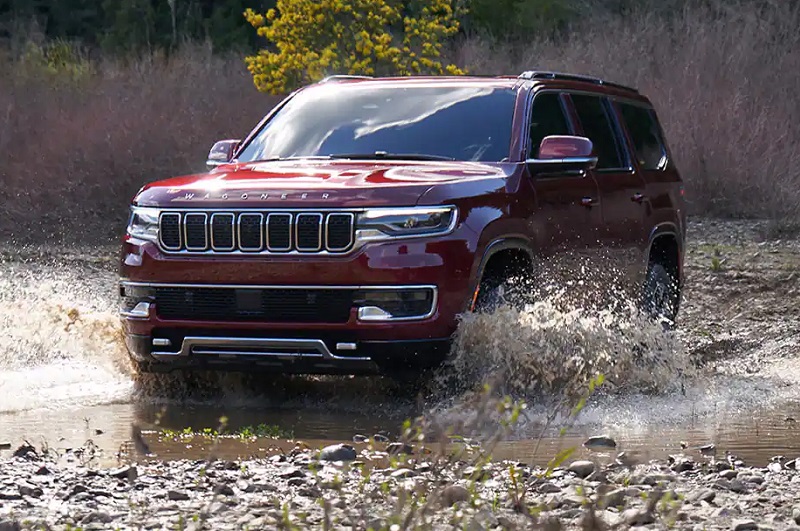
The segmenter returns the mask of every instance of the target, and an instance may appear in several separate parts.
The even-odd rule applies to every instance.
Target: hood
[[[149,184],[140,190],[134,200],[136,205],[184,208],[234,208],[279,206],[286,208],[311,207],[334,207],[407,206],[415,205],[426,192],[435,186],[474,183],[483,188],[487,182],[508,178],[514,165],[467,162],[389,161],[328,161],[294,160],[222,165],[208,173],[177,177]]]

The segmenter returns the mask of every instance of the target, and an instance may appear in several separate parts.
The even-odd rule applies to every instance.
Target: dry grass
[[[693,212],[735,217],[768,217],[789,226],[800,220],[800,101],[794,94],[800,83],[800,34],[795,29],[800,21],[800,8],[790,2],[778,2],[762,9],[735,7],[716,10],[693,8],[668,19],[654,14],[605,19],[586,17],[585,27],[562,42],[532,40],[523,45],[490,45],[474,37],[460,46],[459,59],[475,73],[514,73],[533,67],[592,73],[637,86],[653,100],[664,123],[671,148],[687,182]],[[202,47],[190,46],[169,60],[156,57],[126,63],[114,60],[100,62],[78,83],[56,83],[40,75],[33,75],[14,61],[0,61],[0,209],[0,235],[18,240],[51,238],[53,232],[84,241],[119,238],[130,197],[147,181],[205,169],[203,163],[210,144],[218,138],[244,135],[276,101],[256,91],[240,57],[215,57]]]
[[[146,182],[180,174],[205,170],[204,160],[212,143],[217,139],[246,134],[275,102],[275,98],[257,93],[240,57],[214,57],[201,48],[189,48],[170,60],[154,57],[125,64],[114,61],[103,62],[77,82],[55,81],[39,73],[32,74],[20,65],[8,64],[11,83],[0,83],[0,181],[0,234],[15,240],[47,240],[53,235],[89,242],[120,237],[131,196]]]
[[[523,47],[502,47],[487,54],[485,42],[469,42],[462,51],[464,60],[475,70],[488,73],[515,72],[535,68],[577,71],[636,86],[653,101],[665,128],[671,150],[686,181],[692,212],[729,217],[764,217],[790,225],[800,222],[800,100],[795,94],[800,82],[800,34],[795,30],[800,22],[800,3],[776,2],[759,10],[721,3],[717,10],[690,8],[669,19],[651,14],[640,14],[624,20],[588,18],[584,28],[570,36],[569,42],[531,41]]]

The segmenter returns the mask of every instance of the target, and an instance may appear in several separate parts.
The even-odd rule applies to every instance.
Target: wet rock
[[[37,475],[48,475],[52,474],[52,472],[48,467],[44,465],[37,469],[38,470],[34,473]]]
[[[679,459],[671,466],[671,470],[676,473],[684,473],[693,470],[695,467],[695,462],[690,459]]]
[[[12,456],[16,458],[22,458],[30,460],[38,458],[38,454],[33,446],[27,443],[24,443],[17,448],[13,453]]]
[[[746,493],[749,489],[740,479],[735,479],[731,481],[728,487],[731,491],[739,494]]]
[[[792,512],[792,520],[798,525],[800,525],[800,505],[793,507]]]
[[[228,485],[223,483],[219,483],[215,485],[212,492],[217,495],[229,496],[233,496],[235,493],[232,488]]]
[[[710,503],[714,500],[716,496],[716,492],[711,489],[703,489],[692,492],[687,498],[690,502],[695,503],[705,502]]]
[[[356,451],[352,446],[345,444],[338,444],[325,447],[320,453],[319,459],[326,461],[352,461],[356,459],[357,455]]]
[[[568,468],[568,471],[572,472],[581,478],[585,478],[591,474],[595,469],[595,465],[592,461],[580,460],[578,461],[572,462]]]
[[[622,516],[623,521],[629,525],[634,526],[641,526],[650,524],[655,522],[654,515],[648,511],[634,508],[623,511]]]
[[[642,485],[654,486],[660,483],[668,483],[673,482],[676,480],[675,476],[668,474],[647,474],[643,478],[637,482]]]
[[[283,479],[300,478],[305,477],[306,473],[302,470],[296,467],[289,467],[278,474],[278,478],[279,477]]]
[[[136,466],[127,465],[122,467],[110,470],[108,473],[109,476],[120,479],[128,479],[130,482],[138,478],[138,470]]]
[[[308,482],[305,478],[295,477],[288,480],[288,485],[291,486],[297,487],[304,486],[308,484]]]
[[[731,480],[737,477],[739,472],[736,470],[731,469],[727,469],[720,472],[719,475],[721,477],[728,480]]]
[[[605,495],[602,502],[602,506],[607,508],[610,507],[618,507],[624,505],[626,494],[626,489],[622,488],[611,491]]]
[[[81,521],[82,525],[93,524],[97,523],[100,524],[107,524],[113,521],[113,519],[108,513],[104,512],[96,511],[98,512],[92,512],[86,515]]]
[[[367,436],[358,434],[353,437],[353,442],[356,443],[366,443],[370,440]]]
[[[10,500],[8,501],[17,500],[22,500],[22,495],[18,491],[8,490],[0,490],[0,500]]]
[[[774,473],[779,473],[783,468],[782,464],[779,462],[772,462],[767,465],[767,469],[771,472]]]
[[[405,468],[401,468],[396,470],[390,474],[390,477],[397,479],[402,479],[416,476],[418,473],[413,470]]]
[[[413,447],[408,444],[400,442],[395,442],[388,445],[386,449],[387,453],[394,455],[403,454],[409,455],[413,454]]]
[[[26,483],[22,483],[18,486],[19,492],[22,496],[28,496],[38,498],[43,495],[43,490],[39,487]]]
[[[250,483],[244,480],[240,480],[236,482],[236,487],[241,491],[246,493],[250,493],[255,491],[255,490],[254,486]]]
[[[384,435],[380,434],[374,434],[372,439],[376,442],[383,443],[388,443],[389,441],[388,437]]]
[[[748,474],[741,474],[736,478],[745,483],[750,483],[760,485],[764,483],[766,479],[762,475],[755,473]]]
[[[449,485],[442,490],[441,495],[442,504],[446,507],[452,506],[456,503],[470,501],[471,495],[467,489],[459,485]]]
[[[755,521],[747,519],[749,520],[734,520],[732,526],[733,531],[753,531],[758,530],[758,526]]]
[[[189,495],[182,491],[174,490],[169,490],[167,493],[167,498],[172,501],[184,501],[190,499]]]
[[[543,494],[554,493],[560,493],[562,489],[556,485],[550,482],[545,482],[538,487],[538,491]]]
[[[0,531],[21,531],[21,527],[18,521],[14,520],[6,519],[2,519],[0,522]]]
[[[617,444],[614,439],[607,435],[599,435],[590,437],[584,442],[584,446],[589,449],[600,450],[616,448]]]

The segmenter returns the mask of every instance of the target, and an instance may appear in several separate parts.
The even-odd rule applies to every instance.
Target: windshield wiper
[[[409,153],[393,153],[382,151],[377,151],[372,153],[350,153],[334,154],[329,157],[335,159],[371,160],[376,159],[418,160],[425,161],[454,161],[455,159],[451,157],[425,154]]]

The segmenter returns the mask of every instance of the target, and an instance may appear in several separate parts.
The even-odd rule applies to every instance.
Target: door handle
[[[594,198],[588,197],[583,197],[581,200],[581,205],[590,208],[598,203],[596,201]]]
[[[635,193],[631,198],[631,200],[637,203],[641,203],[644,201],[646,197],[641,193]]]

